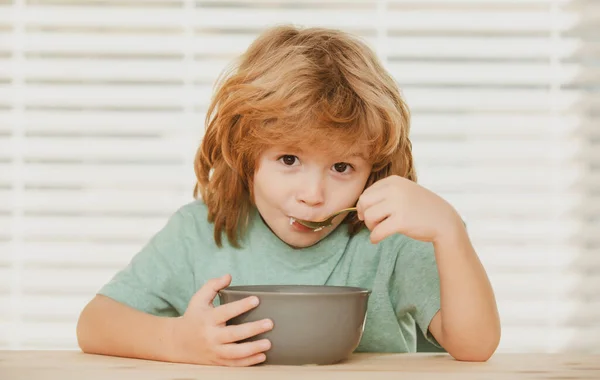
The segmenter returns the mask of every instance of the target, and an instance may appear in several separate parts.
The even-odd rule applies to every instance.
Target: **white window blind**
[[[305,1],[79,0],[0,0],[0,349],[53,349],[76,348],[75,326],[78,314],[97,289],[123,266],[180,205],[189,201],[194,183],[192,158],[202,135],[204,115],[216,75],[267,26],[284,23],[340,28],[361,35],[375,48],[400,85],[413,112],[412,138],[420,182],[450,200],[465,218],[473,240],[495,287],[503,324],[501,351],[600,351],[600,3],[592,1],[544,0]]]

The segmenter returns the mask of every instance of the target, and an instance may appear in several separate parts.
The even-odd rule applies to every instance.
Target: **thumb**
[[[227,274],[221,277],[208,280],[194,295],[190,301],[190,305],[194,305],[198,304],[204,306],[212,306],[212,303],[217,294],[221,289],[226,288],[230,284],[232,279],[231,275]]]

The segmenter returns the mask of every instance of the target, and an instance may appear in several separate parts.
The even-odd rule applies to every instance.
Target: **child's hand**
[[[231,281],[231,277],[227,275],[220,278],[209,280],[192,298],[184,315],[176,320],[173,330],[175,346],[174,351],[175,360],[188,363],[211,365],[238,366],[248,366],[263,362],[266,358],[263,352],[268,350],[272,344],[266,339],[252,342],[234,343],[272,329],[273,325],[270,320],[264,320],[236,325],[226,326],[226,321],[258,306],[258,298],[250,297],[241,300],[216,307],[213,307],[212,302],[218,291],[228,286]]]
[[[376,243],[395,233],[400,233],[421,241],[435,242],[443,235],[453,233],[458,228],[463,228],[462,222],[458,214],[450,204],[434,193],[412,181],[399,176],[391,176],[378,181],[364,191],[357,203],[358,218],[364,221],[367,227],[371,232],[371,242]]]

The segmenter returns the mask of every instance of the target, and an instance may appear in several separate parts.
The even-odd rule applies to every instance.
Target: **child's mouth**
[[[321,227],[314,229],[305,226],[297,222],[295,218],[291,217],[290,216],[289,222],[290,226],[291,226],[296,230],[302,232],[317,232],[324,228],[322,227]]]

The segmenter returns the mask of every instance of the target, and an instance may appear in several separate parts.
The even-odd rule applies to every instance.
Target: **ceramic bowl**
[[[221,305],[256,295],[260,300],[259,306],[229,321],[228,324],[238,324],[270,318],[275,325],[272,330],[246,340],[270,339],[271,349],[267,351],[265,364],[290,365],[305,365],[309,364],[322,365],[337,363],[346,359],[357,347],[363,333],[370,290],[356,287],[303,285],[256,285],[252,286],[231,286],[218,292]]]

